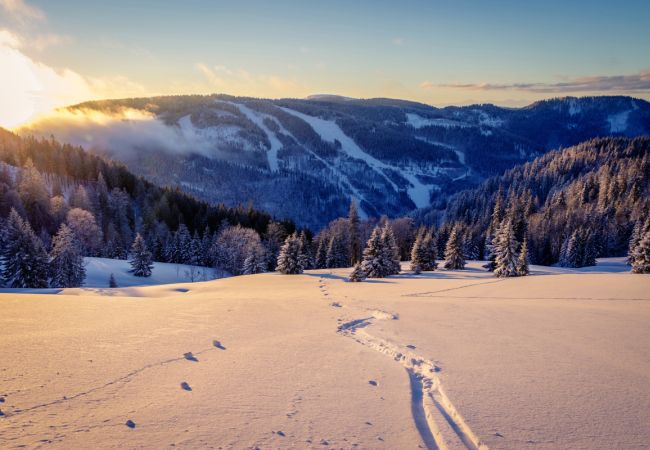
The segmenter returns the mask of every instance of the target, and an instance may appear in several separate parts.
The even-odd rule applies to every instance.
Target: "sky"
[[[17,127],[54,108],[93,99],[158,95],[222,93],[258,97],[299,97],[327,93],[360,98],[385,97],[408,99],[434,105],[493,103],[506,106],[521,106],[543,98],[571,95],[629,95],[650,100],[650,1],[613,1],[407,0],[330,0],[326,2],[281,0],[227,0],[113,0],[107,3],[76,0],[0,0],[0,126]]]

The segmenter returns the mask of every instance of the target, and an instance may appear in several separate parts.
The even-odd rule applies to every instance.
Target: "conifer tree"
[[[304,268],[301,263],[300,252],[301,254],[300,245],[300,241],[296,233],[291,234],[293,235],[288,236],[280,250],[277,263],[277,270],[284,274],[303,274]]]
[[[268,264],[266,254],[262,251],[262,247],[257,246],[252,248],[250,254],[246,258],[244,262],[243,270],[243,274],[248,275],[254,274],[261,273],[265,272]]]
[[[386,270],[383,261],[383,248],[382,233],[380,227],[375,227],[367,243],[363,253],[362,270],[368,278],[381,278],[387,276]]]
[[[312,255],[311,246],[309,242],[305,231],[303,230],[300,235],[300,253],[301,263],[305,271],[314,267],[314,260]]]
[[[499,233],[497,236],[495,246],[495,264],[494,275],[498,277],[511,277],[518,276],[518,260],[519,256],[517,251],[518,243],[515,236],[512,219],[507,217],[499,228]]]
[[[526,237],[522,244],[517,262],[517,272],[518,276],[525,276],[529,274],[528,246]]]
[[[650,231],[647,231],[641,238],[633,251],[632,272],[642,274],[650,274]]]
[[[411,256],[410,269],[416,273],[419,273],[423,270],[422,267],[425,264],[426,256],[424,245],[424,239],[425,231],[422,227],[418,232],[415,240],[412,247]]]
[[[349,241],[350,247],[349,251],[351,264],[354,265],[361,260],[362,252],[360,238],[359,219],[358,211],[354,197],[351,201],[349,211]]]
[[[389,222],[387,221],[382,230],[381,236],[382,246],[382,263],[385,269],[386,276],[391,275],[399,274],[401,269],[400,262],[399,251],[392,228]]]
[[[110,288],[114,288],[118,287],[118,285],[113,273],[111,273],[109,279],[109,286]]]
[[[365,272],[364,271],[363,266],[361,262],[359,262],[354,265],[353,271],[350,273],[349,280],[351,282],[360,282],[365,280],[367,276]]]
[[[438,248],[435,234],[433,229],[429,229],[426,233],[422,244],[424,248],[425,254],[425,258],[424,265],[421,270],[428,271],[433,271],[437,269],[438,265],[436,261]]]
[[[640,221],[642,220],[637,221],[634,227],[632,234],[630,238],[628,250],[628,264],[632,266],[634,263],[634,258],[635,250],[641,239],[646,232],[650,231],[650,219],[648,219],[644,222]]]
[[[50,256],[50,285],[53,287],[63,288],[78,287],[82,285],[86,274],[81,248],[77,239],[74,233],[66,224],[62,224],[59,229],[53,240],[53,247]]]
[[[13,288],[46,288],[48,284],[48,256],[41,240],[37,237],[29,223],[24,220],[12,207],[6,227],[6,240],[3,255],[3,280],[6,286]]]
[[[348,249],[343,235],[339,233],[332,233],[327,250],[326,263],[326,268],[334,268],[349,267],[349,260]]]
[[[318,245],[315,260],[315,264],[316,268],[321,269],[327,267],[327,256],[328,244],[329,240],[325,234],[321,233],[318,240]]]
[[[144,240],[138,232],[131,248],[130,258],[130,262],[134,276],[143,277],[147,277],[151,276],[153,266],[152,255],[147,248]]]
[[[445,261],[444,268],[448,270],[462,270],[465,266],[465,261],[463,253],[463,244],[459,225],[456,225],[452,230],[445,249]]]

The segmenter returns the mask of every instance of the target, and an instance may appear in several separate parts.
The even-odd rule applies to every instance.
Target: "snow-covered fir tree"
[[[465,268],[465,261],[463,253],[463,246],[461,230],[459,225],[455,225],[452,230],[445,248],[445,259],[444,268],[448,270],[460,270]]]
[[[630,240],[628,250],[628,263],[630,266],[634,265],[635,251],[644,234],[650,231],[650,218],[642,222],[641,220],[637,221],[634,227]]]
[[[304,230],[300,234],[299,238],[300,240],[300,253],[301,263],[305,271],[314,268],[314,259],[312,253],[311,246],[306,233]]]
[[[632,267],[631,269],[633,273],[644,274],[650,274],[650,231],[647,231],[640,239],[632,253]]]
[[[382,232],[379,227],[375,227],[367,243],[363,253],[362,266],[362,271],[370,278],[382,278],[388,275],[386,268],[384,265],[384,253],[382,237]]]
[[[315,268],[321,269],[327,267],[327,256],[328,244],[329,240],[326,234],[322,233],[319,236],[317,249],[315,259]]]
[[[355,266],[361,259],[362,254],[359,219],[358,211],[355,200],[352,198],[350,205],[348,218],[349,224],[349,247],[350,263]]]
[[[259,247],[254,247],[244,261],[243,274],[248,275],[266,272],[266,269],[268,265],[266,253],[263,248]]]
[[[497,193],[495,201],[495,205],[492,212],[490,223],[486,232],[485,247],[486,258],[488,261],[483,267],[492,272],[495,268],[495,263],[496,255],[494,246],[496,238],[499,232],[499,227],[503,220],[504,212],[502,202],[503,202],[501,189]]]
[[[433,231],[434,230],[426,230],[425,228],[421,228],[418,232],[417,236],[411,251],[411,270],[416,271],[418,269],[421,271],[431,271],[436,270],[437,266],[436,258],[437,250],[437,245]]]
[[[577,268],[596,265],[596,253],[597,253],[595,240],[593,234],[587,229],[581,228],[574,231],[563,243],[559,263],[563,267]]]
[[[392,227],[387,220],[381,232],[382,250],[383,248],[382,256],[383,260],[382,264],[385,266],[386,275],[392,275],[399,274],[401,269],[399,251],[393,231]]]
[[[147,277],[151,276],[153,266],[152,255],[147,248],[145,241],[139,233],[137,233],[130,252],[130,263],[132,267],[132,272],[134,276],[143,277]]]
[[[494,243],[495,261],[494,275],[498,277],[511,277],[518,276],[518,261],[519,255],[517,250],[519,245],[515,237],[512,218],[506,218],[499,228],[499,233],[496,237],[496,242]]]
[[[118,286],[118,285],[113,273],[111,273],[109,279],[109,287],[112,288],[117,288]]]
[[[41,240],[37,237],[29,223],[25,220],[12,207],[6,226],[6,239],[2,257],[4,265],[3,272],[3,279],[5,286],[13,288],[46,288],[48,284],[48,256]]]
[[[521,246],[517,262],[517,272],[518,276],[525,276],[529,274],[529,266],[528,247],[527,240],[525,237]]]
[[[303,273],[304,269],[302,265],[300,256],[301,252],[300,240],[296,233],[294,233],[287,237],[282,247],[281,247],[277,262],[277,270],[284,274],[299,274]]]
[[[363,266],[361,262],[359,262],[355,264],[353,269],[348,279],[351,282],[360,282],[365,280],[367,276],[363,268]]]
[[[78,287],[82,285],[86,274],[81,248],[74,232],[65,224],[61,224],[59,229],[53,240],[49,266],[50,278],[50,285],[53,287],[63,288]]]
[[[349,267],[349,252],[348,245],[343,235],[339,233],[333,233],[330,238],[326,258],[326,268],[336,268]]]

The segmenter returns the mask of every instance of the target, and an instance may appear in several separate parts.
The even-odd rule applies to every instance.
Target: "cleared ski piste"
[[[206,282],[110,289],[96,288],[65,290],[57,295],[2,293],[0,297],[0,447],[103,448],[419,448],[646,448],[650,436],[650,276],[629,274],[621,259],[607,259],[594,268],[574,270],[534,267],[530,277],[497,280],[471,262],[466,271],[439,271],[416,276],[408,274],[356,284],[343,281],[350,269],[313,271],[299,276],[268,274],[230,278]]]

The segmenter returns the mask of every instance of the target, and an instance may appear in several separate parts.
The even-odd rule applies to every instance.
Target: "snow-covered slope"
[[[486,448],[511,449],[530,448],[644,448],[650,439],[650,345],[648,276],[626,273],[622,259],[609,259],[590,270],[532,267],[532,277],[496,279],[474,262],[464,271],[440,271],[416,275],[407,274],[358,284],[343,281],[349,270],[315,271],[295,276],[264,274],[199,283],[114,289],[70,289],[58,295],[0,295],[0,375],[0,441],[3,447],[100,448]]]
[[[155,262],[151,277],[137,277],[132,275],[130,263],[125,260],[91,257],[85,257],[86,276],[84,287],[102,288],[108,286],[109,276],[113,274],[119,287],[146,286],[175,283],[183,283],[195,281],[206,281],[218,278],[213,268],[187,265]]]

